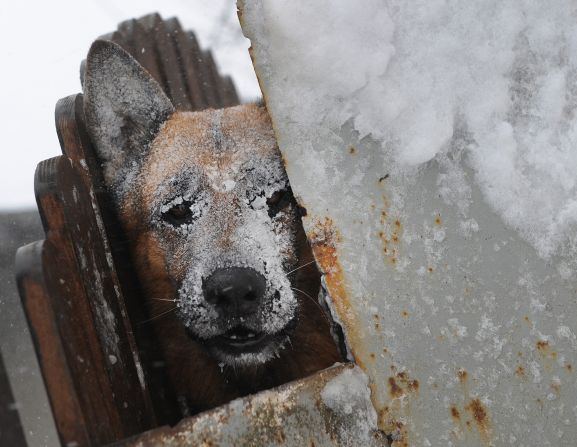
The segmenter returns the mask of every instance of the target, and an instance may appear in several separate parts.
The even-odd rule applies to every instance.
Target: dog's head
[[[85,79],[85,111],[87,127],[103,165],[105,182],[112,191],[123,224],[136,228],[159,264],[154,269],[164,271],[163,282],[169,277],[173,296],[156,296],[149,299],[175,300],[179,316],[191,336],[205,346],[218,361],[234,366],[253,365],[268,361],[281,349],[296,322],[297,302],[288,277],[297,264],[295,233],[299,224],[297,212],[266,109],[253,105],[198,112],[177,112],[160,87],[140,65],[116,44],[97,40],[88,54]]]

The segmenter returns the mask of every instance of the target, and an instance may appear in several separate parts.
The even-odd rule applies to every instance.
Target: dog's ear
[[[95,146],[96,151],[103,164],[105,183],[121,196],[125,181],[129,181],[134,174],[134,170],[144,158],[149,146],[161,125],[174,111],[173,105],[160,86],[140,64],[118,45],[110,41],[98,40],[92,44],[87,57],[84,84],[84,108],[87,130]]]

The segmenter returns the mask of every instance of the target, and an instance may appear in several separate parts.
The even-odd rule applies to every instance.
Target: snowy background
[[[195,31],[202,47],[212,49],[221,72],[232,75],[242,99],[252,99],[261,95],[247,51],[248,41],[242,35],[239,27],[234,0],[166,0],[160,3],[149,0],[115,2],[108,0],[59,0],[44,2],[38,1],[0,2],[0,39],[2,51],[2,69],[0,73],[0,118],[2,137],[0,172],[0,211],[34,207],[33,176],[38,161],[60,154],[54,123],[54,107],[58,99],[81,91],[78,72],[80,61],[84,59],[91,42],[100,35],[115,30],[119,22],[157,11],[165,18],[177,16],[185,29]]]

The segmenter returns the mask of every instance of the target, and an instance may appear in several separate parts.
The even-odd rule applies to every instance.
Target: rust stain
[[[524,367],[520,365],[518,365],[515,371],[515,373],[518,377],[523,378],[526,376]]]
[[[389,387],[389,392],[390,396],[394,399],[399,398],[405,394],[404,390],[398,385],[394,377],[389,377],[388,381]]]
[[[388,206],[387,199],[383,195],[384,207],[380,214],[380,223],[384,228],[378,232],[378,236],[382,244],[382,251],[386,259],[394,265],[397,263],[398,259],[399,248],[402,230],[402,226],[399,219],[392,221],[390,220],[386,210]]]
[[[441,225],[442,224],[442,220],[441,220],[440,216],[437,216],[435,220],[435,224],[437,225]]]
[[[349,152],[352,156],[353,155],[356,153],[356,148],[354,146],[350,146],[349,148]]]
[[[568,363],[565,366],[565,367],[568,372],[572,372],[572,365]]]
[[[481,401],[477,398],[471,400],[465,408],[471,415],[482,438],[486,441],[490,438],[491,430],[490,418],[487,410]]]
[[[461,384],[465,385],[467,383],[468,375],[467,371],[464,369],[460,369],[457,371],[457,375]]]
[[[409,313],[405,310],[403,310],[401,314],[403,317],[407,318],[409,315]]]
[[[372,360],[375,360],[375,353],[372,353],[372,351],[369,355]]]
[[[308,234],[309,240],[316,260],[325,276],[325,280],[332,302],[339,317],[344,324],[347,336],[352,347],[360,346],[359,325],[356,319],[356,313],[353,309],[351,304],[346,286],[346,282],[342,267],[339,261],[337,245],[341,242],[341,237],[333,222],[330,218],[326,217],[322,220],[318,220],[312,227],[312,230]],[[361,368],[365,369],[362,361],[355,353],[353,347],[353,356],[355,361]]]
[[[452,417],[457,423],[457,421],[460,422],[460,413],[456,406],[454,404],[452,407],[451,405],[450,412]]]
[[[549,370],[553,369],[554,363],[553,363],[557,358],[557,352],[551,349],[549,342],[545,340],[538,340],[536,343],[536,348],[545,362],[544,363],[545,368]]]
[[[396,373],[396,376],[403,387],[409,392],[415,393],[418,392],[419,388],[419,384],[418,380],[414,379],[411,379],[407,373],[403,371]]]
[[[556,382],[552,382],[554,383],[551,383],[550,387],[553,391],[557,398],[560,398],[561,392],[561,388],[560,383]]]
[[[381,430],[390,442],[390,447],[409,447],[408,434],[405,424],[401,421],[395,420],[391,414],[391,410],[387,405],[378,411],[379,426],[382,427]]]

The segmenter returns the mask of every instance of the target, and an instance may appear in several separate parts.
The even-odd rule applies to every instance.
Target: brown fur
[[[232,399],[301,378],[342,360],[330,334],[328,320],[315,301],[320,287],[319,274],[314,264],[297,270],[292,281],[292,285],[305,293],[297,292],[299,307],[299,320],[289,345],[280,352],[280,357],[260,366],[245,370],[221,369],[216,361],[206,353],[199,344],[191,340],[176,313],[172,311],[175,303],[150,299],[154,297],[177,298],[176,281],[184,272],[168,272],[164,253],[155,233],[150,230],[143,230],[143,216],[140,210],[147,210],[161,176],[170,176],[172,169],[179,170],[183,159],[192,160],[198,167],[214,161],[215,148],[201,113],[192,114],[176,113],[162,129],[154,142],[142,176],[145,181],[140,190],[130,195],[122,207],[121,218],[132,242],[133,259],[142,284],[153,325],[163,349],[168,368],[176,393],[186,397],[194,411],[200,411],[220,405]],[[252,105],[229,110],[228,118],[223,124],[227,134],[241,140],[246,130],[273,134],[267,112]],[[312,261],[312,254],[300,222],[298,222],[297,247],[298,266]],[[177,139],[196,140],[197,145],[205,148],[204,152],[191,154],[186,152],[186,147],[177,143]],[[267,148],[252,147],[250,156],[261,157]],[[231,160],[226,157],[218,162],[225,171]],[[166,159],[179,160],[167,165]]]
[[[150,318],[147,324],[156,332],[176,394],[187,399],[193,412],[208,409],[238,397],[306,376],[341,359],[330,333],[330,324],[316,300],[319,289],[319,275],[314,264],[298,269],[313,259],[297,212],[295,200],[291,198],[271,122],[265,109],[256,105],[239,106],[217,111],[177,112],[161,88],[131,56],[114,43],[100,40],[92,45],[86,63],[84,108],[87,128],[101,162],[105,181],[112,193],[122,226],[130,242],[130,249]],[[268,285],[256,311],[232,318],[220,312],[207,301],[203,282],[217,271],[232,267],[257,272]],[[204,349],[212,340],[238,340],[226,337],[239,328],[259,334],[256,351],[230,353]],[[170,213],[185,204],[188,221]],[[293,325],[296,313],[297,323],[287,344],[287,333]],[[272,200],[276,193],[284,199]]]

